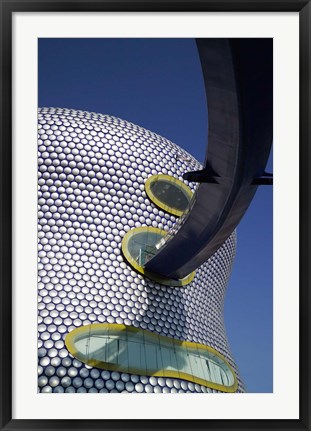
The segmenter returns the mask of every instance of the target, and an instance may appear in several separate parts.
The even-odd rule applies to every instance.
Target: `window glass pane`
[[[153,280],[165,285],[172,286],[181,286],[186,285],[192,281],[195,275],[194,271],[182,279],[175,280],[161,276],[160,274],[156,274],[146,271],[145,268],[146,263],[156,255],[163,244],[162,243],[166,239],[168,232],[162,229],[148,226],[143,226],[141,227],[134,228],[125,234],[122,240],[122,251],[125,258],[132,267],[138,272]]]
[[[172,367],[171,356],[171,349],[165,347],[161,347],[161,356],[162,366],[164,370],[176,370],[176,368]],[[177,365],[176,361],[175,359],[175,364]]]
[[[120,369],[125,371],[129,369],[129,363],[128,346],[128,342],[123,339],[120,339],[119,350],[118,356],[118,360],[120,367]]]
[[[155,181],[150,184],[150,188],[153,194],[162,202],[170,207],[172,207],[180,211],[186,210],[189,204],[190,200],[185,191],[181,189],[178,185],[173,182],[168,181],[160,179],[162,180]]]
[[[176,352],[175,348],[171,348],[173,349],[170,349],[170,366],[167,368],[170,370],[174,370],[179,371],[178,366],[177,356],[177,352]]]
[[[149,369],[151,374],[157,371],[157,362],[156,355],[157,345],[147,344],[145,346],[146,360],[147,365],[148,363],[148,371]]]
[[[200,378],[204,378],[202,374],[202,372],[198,358],[199,357],[192,352],[190,352],[188,358],[192,371],[192,375]]]
[[[236,384],[236,379],[231,369],[224,359],[216,353],[199,344],[186,342],[182,344],[171,338],[157,335],[148,331],[129,327],[118,326],[114,324],[110,326],[106,324],[101,325],[97,324],[92,329],[92,325],[86,325],[83,330],[80,328],[67,335],[71,336],[77,331],[76,340],[73,336],[72,350],[68,350],[82,362],[95,364],[100,368],[101,364],[110,369],[125,372],[152,375],[156,373],[160,376],[173,376],[202,384],[202,380],[208,386],[215,383],[223,390]]]
[[[191,205],[193,193],[189,187],[182,181],[172,176],[163,174],[157,174],[148,178],[145,184],[145,191],[152,202],[165,211],[178,217],[180,217],[188,211]]]
[[[133,233],[128,242],[128,250],[132,257],[140,266],[144,266],[146,262],[152,258],[156,253],[157,251],[155,247],[156,243],[164,236],[159,233],[147,231],[143,232]]]
[[[131,367],[132,367],[136,369],[141,369],[141,362],[140,347],[139,343],[134,342],[132,341],[128,341],[128,361]]]
[[[181,371],[179,372],[185,373],[189,375],[192,375],[192,371],[188,356],[188,351],[187,347],[184,347],[178,346],[178,355],[177,353],[178,369]]]

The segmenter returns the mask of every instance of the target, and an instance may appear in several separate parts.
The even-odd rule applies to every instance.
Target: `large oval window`
[[[172,286],[183,286],[191,282],[194,278],[195,272],[193,272],[184,278],[177,280],[169,279],[162,276],[145,270],[144,266],[157,252],[163,243],[164,239],[168,234],[167,232],[158,228],[143,226],[144,227],[135,228],[126,233],[122,241],[122,251],[124,256],[128,262],[135,270],[153,280],[165,285]]]
[[[148,196],[156,205],[167,212],[180,217],[188,208],[193,194],[188,186],[178,179],[168,175],[159,174],[149,177],[145,184],[145,189]]]
[[[77,359],[90,366],[115,371],[153,376],[178,378],[209,387],[224,392],[235,392],[237,388],[237,380],[233,369],[222,355],[211,347],[193,342],[187,342],[156,334],[149,331],[134,327],[116,324],[91,324],[74,329],[66,336],[65,343],[68,350]]]

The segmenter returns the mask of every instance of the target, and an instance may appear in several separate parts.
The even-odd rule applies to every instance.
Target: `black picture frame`
[[[0,398],[1,430],[29,430],[102,429],[107,431],[115,429],[132,430],[204,429],[213,430],[242,429],[270,430],[274,429],[311,430],[310,411],[310,309],[310,213],[310,127],[309,123],[310,113],[311,76],[310,35],[311,11],[310,1],[296,0],[194,0],[170,0],[166,1],[152,0],[94,0],[56,1],[36,0],[0,0],[1,38],[1,111],[0,115],[1,129],[0,161],[1,165],[0,202],[1,223],[0,228],[0,264],[1,284],[0,297],[1,317]],[[124,12],[128,11],[161,12],[275,12],[299,12],[299,24],[300,40],[299,44],[300,88],[300,146],[299,150],[300,162],[300,225],[299,229],[300,251],[300,334],[299,338],[300,350],[300,418],[296,420],[142,420],[22,420],[12,419],[12,261],[12,13],[17,12],[74,12],[107,11]]]

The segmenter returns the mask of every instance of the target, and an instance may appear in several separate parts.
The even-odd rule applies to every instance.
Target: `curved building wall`
[[[39,112],[38,165],[39,174],[38,251],[39,256],[38,273],[38,306],[39,352],[38,383],[41,392],[218,392],[214,389],[181,379],[130,374],[100,369],[83,364],[71,355],[65,345],[65,336],[75,328],[95,323],[112,323],[128,325],[180,340],[192,341],[212,347],[224,356],[237,374],[239,392],[244,389],[229,349],[223,319],[223,307],[227,281],[231,271],[236,245],[235,231],[214,255],[196,271],[193,281],[183,287],[168,287],[153,281],[132,269],[123,256],[121,248],[122,239],[129,230],[142,226],[151,226],[167,231],[173,227],[178,218],[156,206],[145,193],[145,182],[151,175],[162,174],[173,176],[186,183],[194,191],[194,186],[181,178],[186,171],[200,169],[200,165],[193,157],[165,138],[128,122],[110,116],[66,109],[40,108]]]

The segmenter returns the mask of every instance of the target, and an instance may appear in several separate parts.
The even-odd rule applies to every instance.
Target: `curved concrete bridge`
[[[208,146],[203,170],[184,174],[184,179],[200,183],[188,212],[181,217],[174,228],[174,233],[168,235],[157,253],[145,266],[146,270],[174,279],[185,277],[212,256],[225,241],[237,226],[247,209],[259,184],[272,184],[272,175],[264,173],[272,143],[273,131],[273,39],[259,39],[198,39],[197,43],[205,84],[208,108]]]

